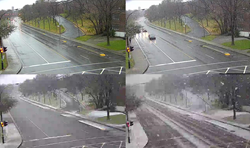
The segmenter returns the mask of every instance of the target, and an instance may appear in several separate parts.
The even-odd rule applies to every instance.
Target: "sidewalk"
[[[6,55],[7,55],[8,66],[4,71],[0,71],[0,74],[17,74],[21,71],[22,67],[22,65],[21,61],[17,55],[15,49],[13,49],[13,45],[11,45],[10,41],[7,39],[3,39],[3,44],[6,48],[7,47]]]
[[[132,55],[133,60],[134,58],[135,63],[134,67],[132,69],[128,69],[126,70],[126,74],[144,74],[147,70],[149,66],[149,63],[148,63],[146,58],[145,55],[144,55],[142,50],[138,44],[139,43],[135,40],[137,39],[132,39],[131,44],[131,46],[134,46],[134,51],[130,52]]]
[[[20,134],[16,126],[15,125],[13,120],[9,113],[3,115],[4,120],[8,122],[8,125],[5,127],[4,128],[6,137],[5,135],[5,142],[4,144],[0,143],[0,148],[18,148],[22,143],[22,139]]]
[[[146,134],[143,129],[143,128],[140,123],[136,118],[136,114],[134,113],[129,113],[129,120],[134,122],[134,125],[130,127],[130,143],[128,143],[128,131],[126,128],[126,135],[127,133],[126,142],[126,148],[142,148],[147,144],[148,140],[148,138]]]

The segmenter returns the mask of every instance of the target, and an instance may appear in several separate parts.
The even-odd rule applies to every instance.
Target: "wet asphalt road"
[[[137,116],[145,131],[148,137],[149,141],[145,147],[146,148],[163,148],[168,147],[183,148],[204,147],[237,148],[247,147],[247,140],[243,138],[237,136],[224,129],[217,127],[210,123],[203,120],[198,120],[191,117],[174,111],[164,106],[154,102],[147,100],[141,108],[136,112]],[[173,120],[174,122],[170,121]]]
[[[191,39],[167,31],[161,30],[156,29],[146,24],[144,18],[139,20],[139,22],[148,32],[144,32],[136,35],[135,38],[136,44],[134,48],[140,50],[141,48],[149,63],[149,67],[146,74],[195,74],[203,73],[201,74],[216,73],[237,73],[250,72],[250,67],[249,69],[250,61],[250,57],[216,47],[212,45],[207,45],[204,43],[198,41],[192,40],[192,43],[187,41]],[[148,34],[156,34],[156,40],[149,41]],[[226,52],[231,53],[230,57],[225,55]],[[208,47],[200,47],[205,44]],[[214,48],[217,50],[212,50],[208,48]]]
[[[61,23],[64,27],[66,31],[61,35],[69,38],[76,38],[83,35],[83,34],[78,28],[74,26],[74,24],[70,22],[66,19],[60,16],[57,16],[56,19],[59,23],[60,25]]]
[[[125,132],[124,132],[109,128],[104,131],[85,124],[79,122],[80,119],[70,115],[66,116],[62,116],[60,112],[44,107],[39,107],[35,105],[26,102],[20,99],[19,93],[15,93],[14,95],[18,100],[18,104],[10,112],[14,119],[17,125],[20,130],[22,136],[23,142],[20,148],[81,148],[85,146],[85,148],[121,148],[125,148],[125,142],[124,144],[125,136]]]
[[[38,74],[79,74],[83,73],[102,74],[120,74],[125,72],[124,66],[125,64],[125,58],[121,56],[105,51],[101,51],[100,49],[94,49],[90,47],[87,47],[79,43],[64,39],[60,38],[60,36],[53,35],[49,35],[40,32],[34,29],[28,27],[24,25],[20,25],[20,20],[16,18],[17,22],[13,22],[18,28],[6,39],[4,41],[7,45],[14,49],[20,58],[23,65],[23,67],[20,73],[23,74],[29,74],[33,73]],[[102,53],[106,54],[105,58],[100,56],[101,52]]]

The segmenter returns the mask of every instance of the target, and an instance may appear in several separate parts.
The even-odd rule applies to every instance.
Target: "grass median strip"
[[[111,124],[125,124],[126,120],[126,116],[123,114],[119,114],[121,115],[116,115],[110,116],[110,121],[109,119],[108,121],[106,116],[104,117],[97,118],[97,121],[106,123]]]
[[[250,40],[237,40],[239,41],[235,41],[235,45],[232,45],[231,42],[227,42],[222,44],[223,45],[234,49],[243,50],[250,49]]]
[[[117,51],[124,50],[126,45],[126,41],[124,40],[113,40],[115,41],[110,41],[110,46],[107,46],[107,42],[102,42],[97,44],[97,46],[98,46],[109,49]]]
[[[209,35],[209,36],[202,37],[201,39],[208,41],[211,41],[215,39],[217,37],[213,35]]]

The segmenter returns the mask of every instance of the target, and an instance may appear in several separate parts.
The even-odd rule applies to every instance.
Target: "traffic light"
[[[2,123],[1,121],[1,126],[3,127],[8,125],[8,122],[7,121],[3,121]]]
[[[134,47],[132,46],[130,46],[130,50],[133,51],[134,51]]]
[[[126,122],[127,126],[128,128],[130,124],[129,122]]]
[[[4,52],[4,51],[2,47],[0,49],[1,54],[2,53]]]
[[[127,52],[129,53],[130,52],[130,48],[128,46],[127,48]]]
[[[130,121],[130,126],[133,126],[133,121]]]

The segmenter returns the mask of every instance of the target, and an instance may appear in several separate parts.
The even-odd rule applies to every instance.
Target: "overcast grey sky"
[[[12,6],[14,6],[14,9],[20,9],[24,6],[28,4],[30,4],[28,5],[32,4],[36,2],[36,0],[0,0],[0,10],[5,10],[12,9]],[[62,0],[58,0],[56,1],[60,1]]]
[[[28,79],[32,79],[37,75],[25,75],[21,74],[23,75],[0,75],[0,84],[10,84],[21,83]]]
[[[161,3],[163,1],[161,0],[126,0],[126,10],[134,10],[139,8],[140,7],[142,9],[146,9],[150,7],[152,5],[157,5]]]

